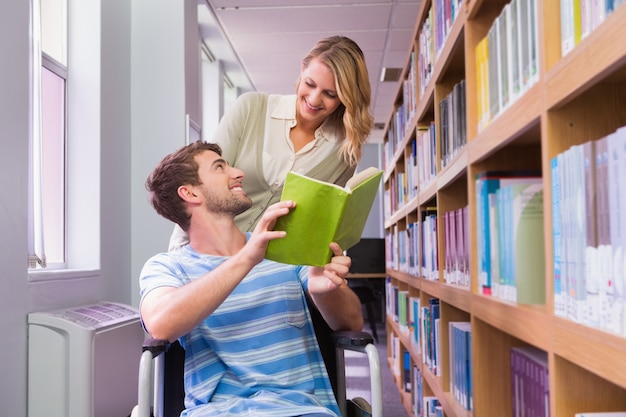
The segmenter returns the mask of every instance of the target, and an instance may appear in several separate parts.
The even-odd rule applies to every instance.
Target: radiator
[[[118,303],[102,302],[94,304],[53,311],[28,314],[28,360],[28,417],[127,417],[137,401],[137,387],[139,362],[144,334],[140,324],[138,311],[133,307]]]

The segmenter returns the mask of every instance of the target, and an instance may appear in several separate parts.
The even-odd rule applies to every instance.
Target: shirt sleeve
[[[181,273],[174,267],[175,263],[171,261],[171,253],[164,253],[153,256],[145,263],[141,271],[139,280],[140,292],[140,304],[146,295],[153,289],[161,287],[181,287],[184,283]]]
[[[308,277],[309,267],[307,266],[298,266],[297,269],[297,273],[302,285],[304,292],[308,291]]]

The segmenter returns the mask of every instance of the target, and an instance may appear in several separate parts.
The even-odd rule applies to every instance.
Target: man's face
[[[244,175],[243,171],[230,166],[223,158],[216,153],[211,151],[206,151],[196,156],[196,160],[199,166],[198,174],[202,184],[198,187],[203,197],[208,211],[218,214],[225,214],[235,216],[243,212],[252,206],[252,202],[242,189],[242,182]]]

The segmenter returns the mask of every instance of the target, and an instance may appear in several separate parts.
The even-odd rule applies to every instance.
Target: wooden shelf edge
[[[459,178],[467,172],[468,162],[468,157],[467,146],[462,147],[454,158],[437,176],[437,187],[439,190],[448,186],[455,180]]]
[[[450,392],[444,392],[442,401],[440,401],[444,410],[446,416],[465,417],[470,417],[473,415],[472,411],[465,409],[456,399]]]
[[[626,65],[626,42],[622,42],[626,37],[626,7],[618,7],[601,25],[592,32],[546,73],[546,105],[548,109],[556,108],[579,95],[589,86],[620,66]],[[610,47],[599,47],[599,45],[610,45]]]
[[[431,182],[427,184],[424,188],[420,188],[418,195],[418,205],[421,206],[425,205],[429,201],[433,199],[436,194],[437,188],[437,181],[436,176]]]
[[[551,328],[548,324],[551,316],[545,312],[538,306],[522,306],[506,302],[487,296],[473,294],[471,312],[473,316],[498,329],[501,331],[546,351],[551,351]]]
[[[553,353],[621,387],[626,389],[626,351],[624,347],[625,341],[623,337],[599,330],[564,319],[553,317],[552,322]],[[603,349],[596,349],[600,344]]]
[[[514,102],[485,129],[466,145],[468,155],[467,159],[469,164],[473,164],[485,158],[497,150],[503,147],[514,140],[540,121],[543,104],[543,86],[540,80]]]
[[[468,313],[471,313],[471,305],[472,299],[471,294],[469,288],[445,284],[442,284],[440,291],[440,299],[444,302],[453,306]]]

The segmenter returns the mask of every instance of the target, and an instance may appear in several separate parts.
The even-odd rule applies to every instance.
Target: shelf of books
[[[406,409],[410,416],[485,417],[501,416],[572,417],[626,416],[626,219],[626,28],[626,7],[616,0],[422,0],[415,28],[415,42],[406,61],[403,82],[399,83],[394,114],[389,120],[384,148],[384,192],[387,283],[386,287],[388,358]]]

